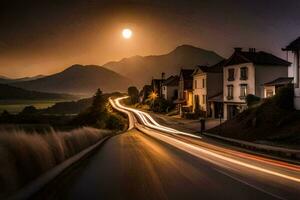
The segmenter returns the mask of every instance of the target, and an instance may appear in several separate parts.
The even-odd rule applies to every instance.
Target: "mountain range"
[[[163,55],[141,56],[137,56],[126,58],[116,62],[111,62],[107,63],[103,66],[131,79],[136,81],[136,84],[141,87],[143,85],[151,81],[152,77],[156,78],[160,78],[162,72],[165,72],[167,76],[172,75],[178,74],[181,68],[192,68],[198,65],[205,65],[209,66],[215,64],[223,59],[223,58],[214,52],[206,50],[189,45],[181,45],[172,51],[168,53]]]
[[[0,100],[46,100],[53,99],[58,100],[62,99],[63,100],[69,100],[77,98],[76,96],[65,94],[60,94],[50,93],[40,92],[27,90],[20,88],[19,88],[5,84],[0,84]]]
[[[94,93],[99,87],[103,92],[118,91],[126,91],[131,82],[129,79],[117,73],[103,67],[95,65],[81,65],[77,64],[69,67],[63,71],[58,73],[34,80],[17,82],[10,84],[17,87],[37,91],[49,92],[54,93],[65,93],[79,95],[89,96]]]
[[[214,52],[188,45],[183,45],[166,54],[147,56],[136,56],[128,58],[125,58],[117,62],[109,62],[102,66],[94,65],[73,65],[58,73],[47,76],[43,76],[29,77],[21,79],[9,79],[5,77],[0,78],[0,83],[4,83],[17,87],[29,90],[42,92],[55,93],[63,93],[87,96],[93,95],[97,88],[99,88],[104,92],[110,92],[117,91],[122,92],[126,91],[129,86],[134,85],[140,88],[145,84],[149,84],[152,77],[160,78],[162,72],[165,72],[167,76],[178,74],[181,68],[193,68],[197,65],[212,65],[222,60],[222,57]],[[1,80],[7,81],[5,82],[1,82]]]
[[[0,83],[4,84],[7,83],[19,82],[24,81],[28,81],[37,79],[45,77],[44,75],[38,75],[30,77],[26,77],[13,79],[5,76],[1,76],[0,74]]]

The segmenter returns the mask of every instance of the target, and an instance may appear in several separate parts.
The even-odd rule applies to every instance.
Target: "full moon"
[[[127,29],[123,29],[122,34],[123,38],[128,39],[130,39],[132,36],[132,31],[130,29],[126,28]]]

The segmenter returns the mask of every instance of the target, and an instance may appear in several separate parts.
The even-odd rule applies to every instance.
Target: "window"
[[[206,79],[202,79],[202,88],[205,88]]]
[[[243,67],[241,68],[240,69],[240,80],[247,80],[248,78],[248,68],[247,67]]]
[[[233,99],[233,85],[228,85],[227,88],[227,98],[228,100]]]
[[[241,84],[240,87],[240,99],[245,99],[247,95],[247,84]]]
[[[266,98],[272,97],[274,94],[273,95],[273,90],[271,89],[267,89],[266,92]]]
[[[233,81],[234,79],[234,69],[228,69],[228,81]]]
[[[197,80],[194,80],[194,88],[197,89]]]
[[[206,95],[202,95],[202,104],[206,104]]]

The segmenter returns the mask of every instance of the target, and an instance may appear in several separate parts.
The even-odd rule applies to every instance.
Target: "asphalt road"
[[[207,143],[202,138],[161,126],[154,121],[146,114],[122,106],[116,101],[113,106],[131,114],[130,121],[131,130],[110,139],[100,148],[98,152],[87,160],[83,166],[69,173],[67,178],[57,183],[51,197],[53,199],[172,199],[300,199],[300,170],[299,166],[263,158]]]

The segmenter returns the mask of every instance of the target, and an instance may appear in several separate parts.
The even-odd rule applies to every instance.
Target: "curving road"
[[[56,199],[300,199],[300,166],[290,164],[244,153],[209,142],[203,138],[160,125],[147,113],[123,106],[120,102],[123,98],[109,100],[113,107],[129,115],[130,130],[123,134],[115,136],[107,141],[96,154],[89,159],[84,166],[76,171],[56,189],[51,198]]]

